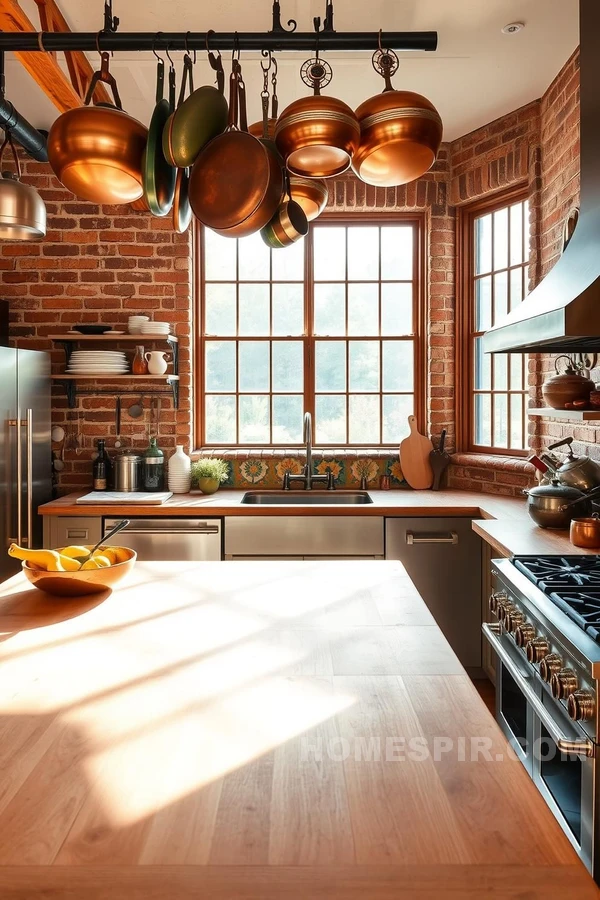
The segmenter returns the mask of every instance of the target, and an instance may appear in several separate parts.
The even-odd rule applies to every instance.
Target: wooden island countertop
[[[565,900],[591,900],[600,894],[519,762],[512,758],[501,733],[399,562],[207,563],[138,563],[128,580],[111,594],[77,599],[52,598],[31,588],[21,574],[0,586],[0,898],[8,900],[193,900],[372,900]]]

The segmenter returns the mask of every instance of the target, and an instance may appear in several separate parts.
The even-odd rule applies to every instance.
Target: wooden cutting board
[[[432,441],[418,432],[416,417],[412,414],[408,419],[411,434],[401,442],[399,450],[400,454],[400,463],[405,479],[413,489],[420,490],[431,488],[434,476],[429,457],[433,449]]]

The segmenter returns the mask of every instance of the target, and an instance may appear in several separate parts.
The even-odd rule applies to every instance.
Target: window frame
[[[425,324],[427,320],[427,304],[425,254],[426,213],[366,213],[354,214],[332,212],[323,214],[318,221],[318,227],[377,225],[381,226],[408,223],[414,227],[413,255],[413,335],[411,339],[414,349],[414,411],[418,421],[424,424],[426,411],[427,357]],[[225,449],[247,451],[276,450],[286,448],[301,448],[304,442],[260,445],[255,443],[209,444],[205,442],[203,408],[204,404],[205,340],[203,332],[205,293],[205,280],[203,245],[203,227],[195,220],[193,240],[194,290],[193,343],[193,370],[192,375],[195,445],[197,449]],[[311,276],[313,265],[313,227],[310,227],[304,259],[304,334],[298,337],[282,336],[235,338],[235,340],[263,340],[268,341],[297,340],[302,342],[304,350],[304,410],[310,412],[314,422],[316,393],[314,386],[315,344],[317,340],[362,340],[361,335],[329,336],[316,336],[310,333],[310,324],[313,320],[314,308],[314,284]],[[318,443],[320,449],[394,449],[398,444],[326,444]],[[363,339],[384,341],[388,336],[372,335]],[[380,388],[379,397],[385,393]]]
[[[508,189],[488,195],[479,200],[459,208],[457,217],[456,356],[457,389],[456,396],[456,416],[457,448],[462,452],[521,458],[526,458],[530,451],[526,449],[479,445],[474,441],[475,404],[474,335],[478,333],[475,328],[475,250],[474,223],[477,218],[523,201],[531,201],[528,183],[522,182]],[[524,439],[528,440],[527,422],[528,366],[524,372]]]

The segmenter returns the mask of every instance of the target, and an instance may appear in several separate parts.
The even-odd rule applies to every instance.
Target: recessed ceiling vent
[[[580,12],[581,192],[580,216],[572,237],[563,254],[550,272],[527,298],[500,323],[483,336],[484,352],[503,352],[508,351],[566,353],[600,350],[600,89],[600,3],[596,0],[580,0]]]

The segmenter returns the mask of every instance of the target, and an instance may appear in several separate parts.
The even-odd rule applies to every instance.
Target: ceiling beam
[[[94,72],[93,68],[84,52],[75,50],[65,52],[65,58],[72,85],[81,99],[85,98],[87,88]],[[39,10],[40,24],[42,32],[71,32],[70,27],[63,15],[55,0],[35,0]],[[113,102],[105,87],[102,83],[98,83],[94,92],[94,99],[98,102]],[[56,58],[56,53],[51,54]]]

